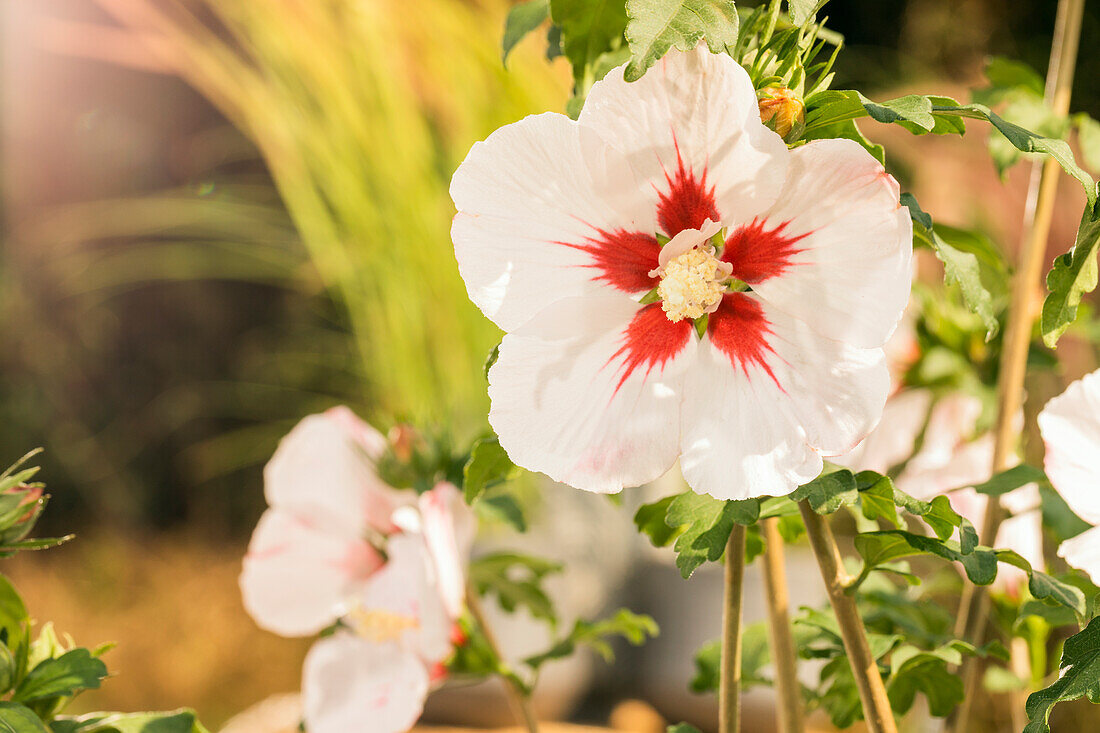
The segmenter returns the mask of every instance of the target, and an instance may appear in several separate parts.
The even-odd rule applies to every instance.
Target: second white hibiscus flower
[[[679,458],[686,480],[696,490],[723,499],[784,494],[819,474],[823,457],[847,452],[875,426],[890,388],[882,348],[905,308],[911,283],[911,223],[895,182],[863,148],[848,140],[820,140],[791,150],[760,122],[756,95],[746,72],[729,57],[702,51],[669,54],[639,82],[625,83],[621,67],[593,86],[578,122],[554,113],[533,116],[498,130],[472,150],[453,178],[451,192],[458,210],[452,229],[456,255],[471,298],[506,334],[490,374],[491,422],[514,462],[580,488],[608,493],[656,479]]]

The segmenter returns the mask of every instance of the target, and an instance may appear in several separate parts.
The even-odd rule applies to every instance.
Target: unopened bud
[[[790,89],[782,86],[769,86],[758,91],[758,103],[762,122],[788,142],[792,142],[801,132],[804,126],[805,112],[803,101]]]
[[[392,427],[387,435],[393,449],[394,456],[401,462],[406,462],[410,460],[413,454],[414,447],[419,437],[415,429],[408,425],[404,424],[399,424]]]

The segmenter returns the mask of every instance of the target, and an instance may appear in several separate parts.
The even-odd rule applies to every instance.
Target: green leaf
[[[1041,328],[1045,344],[1053,349],[1060,337],[1075,320],[1082,297],[1096,288],[1098,277],[1096,254],[1100,237],[1100,214],[1094,206],[1088,206],[1083,215],[1073,248],[1057,258],[1047,276],[1046,281],[1049,293],[1042,306]]]
[[[702,733],[695,727],[686,723],[679,723],[677,724],[668,726],[665,733]]]
[[[509,494],[498,494],[490,497],[484,497],[474,505],[475,513],[484,519],[504,523],[520,533],[525,533],[528,527],[526,517],[521,506],[515,497]]]
[[[1078,132],[1078,140],[1086,165],[1094,171],[1100,170],[1100,123],[1089,115],[1082,113],[1074,116],[1074,123]]]
[[[1044,82],[1041,76],[1033,69],[1025,63],[1015,60],[1002,57],[991,57],[987,62],[984,72],[986,77],[994,88],[1021,88],[1041,97],[1044,93]]]
[[[900,530],[881,531],[860,533],[854,539],[856,549],[866,563],[859,580],[865,579],[869,571],[878,565],[914,555],[932,555],[960,563],[971,582],[981,585],[988,585],[995,579],[997,570],[997,556],[987,548],[975,548],[971,553],[963,553],[958,542],[923,536]]]
[[[572,64],[576,91],[582,96],[595,80],[594,67],[600,56],[619,47],[628,20],[623,0],[550,0],[550,14],[555,25],[560,27],[563,54]]]
[[[982,282],[980,262],[975,254],[957,249],[946,242],[936,233],[931,216],[924,212],[913,195],[904,192],[899,200],[908,208],[914,225],[914,237],[931,248],[944,266],[944,282],[957,286],[969,310],[981,318],[986,328],[986,342],[994,336],[999,328],[999,323],[994,312],[992,296]]]
[[[812,19],[817,10],[825,4],[828,0],[788,0],[789,11],[792,24],[796,26],[802,26],[808,21]]]
[[[1024,464],[1022,464],[997,474],[987,481],[973,487],[976,492],[991,496],[1000,496],[1031,483],[1042,483],[1047,481],[1046,474],[1042,469]],[[968,487],[957,487],[961,489]]]
[[[560,563],[517,553],[499,552],[477,558],[471,562],[468,572],[469,578],[479,595],[495,595],[502,609],[510,613],[521,607],[525,607],[532,616],[553,623],[555,619],[553,603],[542,588],[542,581],[549,575],[561,572],[562,568]]]
[[[708,561],[717,561],[722,557],[734,524],[752,524],[759,516],[760,505],[758,500],[752,499],[741,501],[720,501],[709,496],[688,492],[675,497],[669,506],[665,521],[669,526],[680,529],[681,533],[674,546],[677,556],[676,564],[684,578],[690,577],[699,566]]]
[[[654,503],[641,505],[634,516],[635,524],[640,532],[648,536],[655,547],[664,547],[671,543],[679,534],[680,527],[670,527],[666,521],[667,512],[676,495],[672,495],[664,498]]]
[[[6,646],[10,649],[15,649],[26,636],[29,623],[29,616],[22,599],[10,581],[4,576],[0,574],[0,633]]]
[[[861,480],[871,479],[868,488],[860,490],[859,497],[861,510],[864,516],[870,520],[884,519],[896,528],[900,528],[895,501],[895,489],[893,483],[888,477],[879,475],[872,472],[862,472],[857,475],[857,483],[863,484]]]
[[[627,81],[634,81],[642,77],[646,70],[673,48],[683,51],[691,51],[702,38],[712,53],[721,53],[733,48],[737,42],[739,19],[733,0],[626,0],[626,12],[629,19],[624,33],[631,52],[631,59],[623,73]]]
[[[823,474],[812,481],[799,487],[788,496],[794,501],[807,500],[813,510],[819,514],[832,514],[842,507],[855,504],[860,498],[855,476],[846,469],[838,469]]]
[[[1048,722],[1051,711],[1058,702],[1074,700],[1086,695],[1094,701],[1100,694],[1100,617],[1094,619],[1079,633],[1071,637],[1065,642],[1060,663],[1060,675],[1058,680],[1048,687],[1029,695],[1026,704],[1026,711],[1030,721],[1024,733],[1050,733]]]
[[[93,657],[87,649],[79,648],[70,651],[57,658],[45,660],[33,668],[25,677],[11,699],[18,702],[26,702],[61,696],[69,696],[81,690],[98,688],[102,679],[107,675],[106,666],[100,659]]]
[[[962,656],[955,647],[948,646],[932,651],[923,651],[913,646],[906,645],[896,649],[891,658],[891,674],[887,681],[887,693],[893,710],[899,714],[904,714],[912,707],[917,691],[922,692],[928,701],[930,714],[937,717],[944,717],[952,712],[957,704],[964,699],[964,686],[961,678],[948,668],[948,664],[957,665],[962,661]]]
[[[49,725],[53,733],[206,733],[195,712],[189,709],[180,709],[175,711],[127,713],[104,713],[100,712],[79,716],[62,716],[54,719]]]
[[[613,616],[593,622],[578,620],[568,635],[554,644],[548,651],[525,659],[524,663],[536,670],[547,661],[569,656],[580,646],[587,646],[595,650],[609,663],[614,661],[613,649],[608,641],[609,637],[620,637],[634,646],[640,646],[649,638],[658,636],[659,630],[657,624],[651,617],[634,613],[626,609],[619,609]]]
[[[0,733],[49,733],[37,715],[32,710],[18,703],[3,701],[0,705]]]
[[[1086,617],[1086,600],[1083,592],[1079,589],[1041,571],[1031,570],[1029,580],[1029,590],[1036,599],[1052,601],[1073,610],[1080,620]]]
[[[514,5],[507,15],[502,43],[502,61],[506,62],[509,55],[515,46],[526,36],[538,28],[549,16],[549,0],[525,0]]]
[[[747,626],[742,630],[741,689],[745,690],[755,685],[770,685],[771,681],[763,676],[762,671],[771,661],[769,646],[767,623],[760,621]],[[721,640],[715,640],[703,645],[694,656],[695,675],[690,684],[690,690],[700,694],[717,691],[719,685],[721,652]]]
[[[463,469],[465,502],[471,504],[482,496],[485,490],[513,478],[518,470],[501,446],[497,436],[480,439],[473,447],[470,457]]]

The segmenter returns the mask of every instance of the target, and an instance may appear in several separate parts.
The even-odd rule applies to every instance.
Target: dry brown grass
[[[216,546],[182,536],[159,536],[152,540],[111,536],[82,536],[65,546],[42,553],[25,553],[1,566],[23,594],[32,617],[39,622],[52,621],[59,632],[70,634],[79,644],[90,646],[113,640],[119,644],[104,657],[112,674],[100,690],[87,693],[73,704],[76,709],[140,710],[194,706],[209,727],[214,728],[231,715],[272,694],[298,690],[301,661],[310,641],[282,639],[258,629],[242,608],[237,583],[244,546]]]

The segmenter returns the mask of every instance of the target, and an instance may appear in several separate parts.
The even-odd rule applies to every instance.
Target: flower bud
[[[392,447],[394,455],[400,462],[407,462],[412,458],[415,446],[419,441],[419,436],[416,430],[411,426],[404,424],[400,424],[392,427],[388,434],[388,439]]]
[[[792,91],[787,87],[772,85],[758,91],[758,103],[762,122],[788,142],[792,142],[801,132],[804,126],[805,112],[803,101]]]

